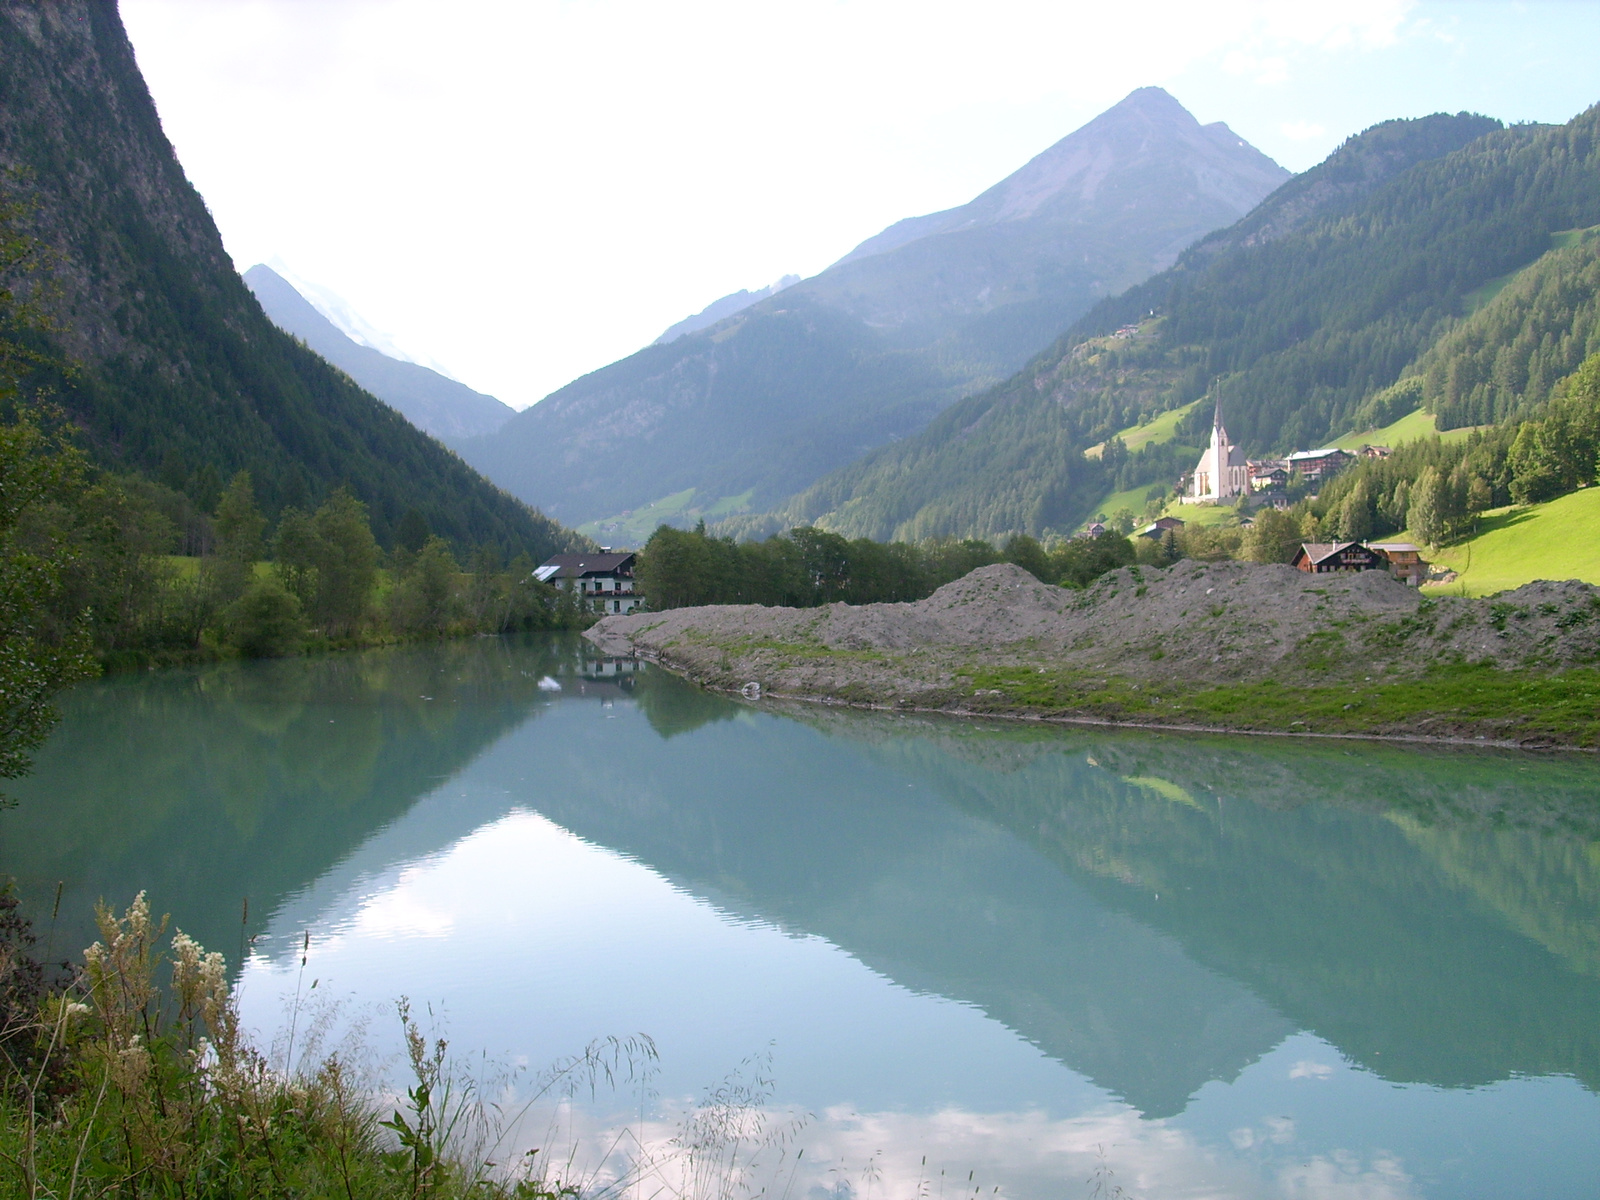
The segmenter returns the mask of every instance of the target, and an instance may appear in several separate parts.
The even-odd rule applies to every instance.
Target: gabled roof
[[[1300,551],[1296,556],[1297,560],[1303,556],[1315,565],[1331,557],[1351,543],[1302,543]]]
[[[1422,553],[1421,547],[1409,542],[1370,542],[1369,546],[1376,550],[1388,552],[1413,553]]]
[[[548,559],[535,570],[534,577],[544,583],[557,578],[579,578],[591,576],[625,573],[630,570],[636,556],[631,551],[574,555],[557,555]]]
[[[1186,522],[1176,517],[1161,517],[1139,530],[1136,536],[1145,537],[1160,537],[1166,530],[1183,528]]]
[[[1352,549],[1357,549],[1375,553],[1376,549],[1363,542],[1350,542],[1320,543],[1303,543],[1294,560],[1297,564],[1304,556],[1314,566]]]

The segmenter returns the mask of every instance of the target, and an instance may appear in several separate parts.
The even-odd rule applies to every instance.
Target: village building
[[[1093,521],[1084,529],[1084,536],[1092,539],[1101,537],[1106,532],[1106,528],[1105,524],[1099,521]]]
[[[1384,459],[1390,457],[1391,449],[1387,446],[1363,444],[1357,453],[1362,457],[1373,459]]]
[[[1388,570],[1390,561],[1383,553],[1361,542],[1337,542],[1333,543],[1304,543],[1293,559],[1291,565],[1304,572],[1317,574],[1371,570]]]
[[[1287,487],[1290,477],[1290,472],[1286,460],[1249,460],[1247,464],[1252,491],[1281,490]]]
[[[1181,503],[1217,503],[1237,497],[1249,491],[1251,487],[1248,464],[1242,449],[1233,445],[1222,422],[1219,403],[1215,408],[1210,443],[1191,475],[1188,487],[1180,498]]]
[[[642,605],[644,597],[635,591],[634,570],[636,555],[631,552],[603,552],[594,554],[552,556],[535,570],[533,577],[564,591],[573,590],[579,595],[581,604],[603,613],[627,613]]]
[[[1286,462],[1291,472],[1298,472],[1309,484],[1316,485],[1333,476],[1352,460],[1352,456],[1341,449],[1329,447],[1317,450],[1296,452],[1288,456]]]
[[[1181,530],[1185,524],[1183,520],[1172,517],[1161,517],[1139,530],[1135,536],[1156,540],[1160,540],[1169,530],[1174,531]]]
[[[1371,548],[1381,553],[1387,558],[1391,571],[1396,578],[1412,586],[1419,586],[1426,581],[1429,565],[1422,557],[1421,548],[1409,542],[1369,542]]]

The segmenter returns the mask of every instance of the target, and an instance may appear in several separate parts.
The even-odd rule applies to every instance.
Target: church
[[[1215,410],[1210,445],[1201,457],[1185,493],[1181,498],[1182,503],[1215,503],[1228,500],[1250,491],[1251,486],[1247,461],[1243,450],[1233,445],[1222,422],[1219,402]]]

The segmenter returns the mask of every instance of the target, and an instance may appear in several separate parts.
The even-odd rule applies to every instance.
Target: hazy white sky
[[[1563,121],[1600,99],[1600,3],[1247,2],[1243,0],[1119,3],[896,0],[122,0],[122,13],[166,128],[241,269],[269,259],[336,294],[407,352],[519,407],[651,341],[667,326],[730,291],[818,270],[896,219],[961,204],[1140,85],[1165,86],[1203,122],[1221,120],[1287,167],[1304,170],[1360,128],[1390,117],[1472,109],[1508,120]]]

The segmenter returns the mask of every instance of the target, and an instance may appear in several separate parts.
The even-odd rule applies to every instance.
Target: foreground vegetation
[[[500,1113],[475,1085],[451,1072],[444,1042],[430,1039],[400,1004],[410,1085],[381,1109],[382,1091],[356,1062],[292,1050],[274,1064],[243,1032],[222,957],[153,918],[142,893],[120,917],[102,907],[98,914],[99,938],[75,969],[38,963],[31,934],[10,894],[0,894],[0,1173],[6,1196],[37,1198],[113,1197],[194,1200],[229,1197],[366,1200],[474,1197],[483,1200],[562,1200],[580,1189],[555,1177],[537,1150],[518,1155],[510,1148],[516,1114]],[[557,1066],[531,1088],[534,1099],[653,1058],[649,1041],[604,1042]]]

